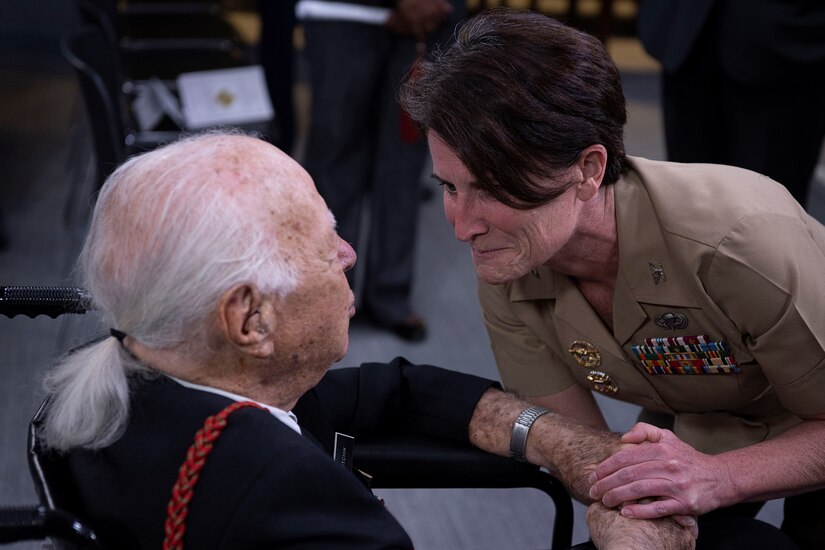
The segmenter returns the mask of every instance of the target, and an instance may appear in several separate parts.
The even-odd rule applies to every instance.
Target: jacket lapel
[[[614,193],[615,199],[620,264],[616,282],[616,293],[614,297],[614,333],[618,343],[624,345],[641,326],[649,319],[640,303],[681,307],[699,307],[690,290],[690,278],[693,270],[680,265],[675,261],[665,238],[665,234],[648,195],[637,172],[632,171],[616,184]]]

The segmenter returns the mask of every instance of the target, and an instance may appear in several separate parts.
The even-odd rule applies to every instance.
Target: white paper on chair
[[[162,106],[151,89],[145,85],[136,86],[135,96],[131,104],[131,109],[135,120],[139,130],[146,131],[154,129],[163,117],[164,113]]]
[[[210,126],[240,124],[266,121],[273,118],[274,112],[268,93],[264,73],[259,65],[245,67],[183,73],[177,77],[177,84],[187,129],[198,129]]]
[[[184,129],[186,125],[185,118],[182,111],[180,102],[169,87],[165,82],[156,77],[153,77],[145,82],[151,90],[155,98],[162,110],[179,128]]]

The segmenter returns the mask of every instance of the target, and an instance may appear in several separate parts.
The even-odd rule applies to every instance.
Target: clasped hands
[[[647,491],[621,481],[626,469],[648,461],[637,458],[636,451],[649,446],[655,452],[646,454],[650,459],[658,456],[656,445],[665,438],[665,432],[648,425],[638,425],[620,439],[610,432],[585,427],[559,415],[548,414],[541,418],[549,420],[534,423],[533,445],[528,450],[528,459],[547,468],[560,478],[573,496],[583,502],[591,502],[587,516],[587,522],[593,542],[600,550],[658,550],[662,548],[685,550],[693,550],[698,533],[696,521],[692,514],[661,514],[644,509],[645,518],[633,511],[626,515],[621,511],[640,504],[639,500],[651,496]],[[604,494],[619,489],[619,498],[607,505],[601,501]]]
[[[681,525],[690,529],[696,535],[695,517],[727,504],[725,495],[731,494],[732,483],[730,473],[724,460],[718,456],[703,454],[679,439],[670,431],[643,423],[639,423],[621,437],[622,449],[597,465],[588,480],[591,484],[589,496],[609,508],[620,508],[620,513],[624,518],[647,519],[671,517]]]

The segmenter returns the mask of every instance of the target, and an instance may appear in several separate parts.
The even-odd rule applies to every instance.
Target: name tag
[[[721,341],[714,341],[704,334],[694,336],[687,336],[644,339],[644,344],[633,345],[631,349],[647,372],[652,375],[694,375],[737,374],[741,372],[727,342]]]
[[[352,471],[354,447],[354,437],[338,432],[335,433],[333,459],[339,464],[349,471]]]
[[[354,437],[336,431],[335,435],[333,455],[334,461],[339,464],[347,470],[353,473],[357,479],[363,483],[367,490],[371,492],[372,476],[362,470],[358,469],[353,470],[354,441]],[[383,505],[384,502],[383,498],[376,497]]]

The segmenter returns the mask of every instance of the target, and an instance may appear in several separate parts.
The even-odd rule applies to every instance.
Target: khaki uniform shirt
[[[805,213],[784,188],[762,175],[726,166],[667,163],[631,158],[629,171],[615,186],[619,263],[613,306],[613,332],[607,328],[568,276],[543,268],[503,285],[490,285],[479,280],[479,293],[488,332],[503,383],[509,389],[527,396],[548,396],[577,384],[643,407],[676,415],[674,430],[679,437],[703,452],[717,453],[772,438],[801,421],[798,415],[825,414],[825,228]],[[715,344],[725,343],[740,372],[712,374],[650,374],[632,348],[650,338],[683,337],[702,335]]]

